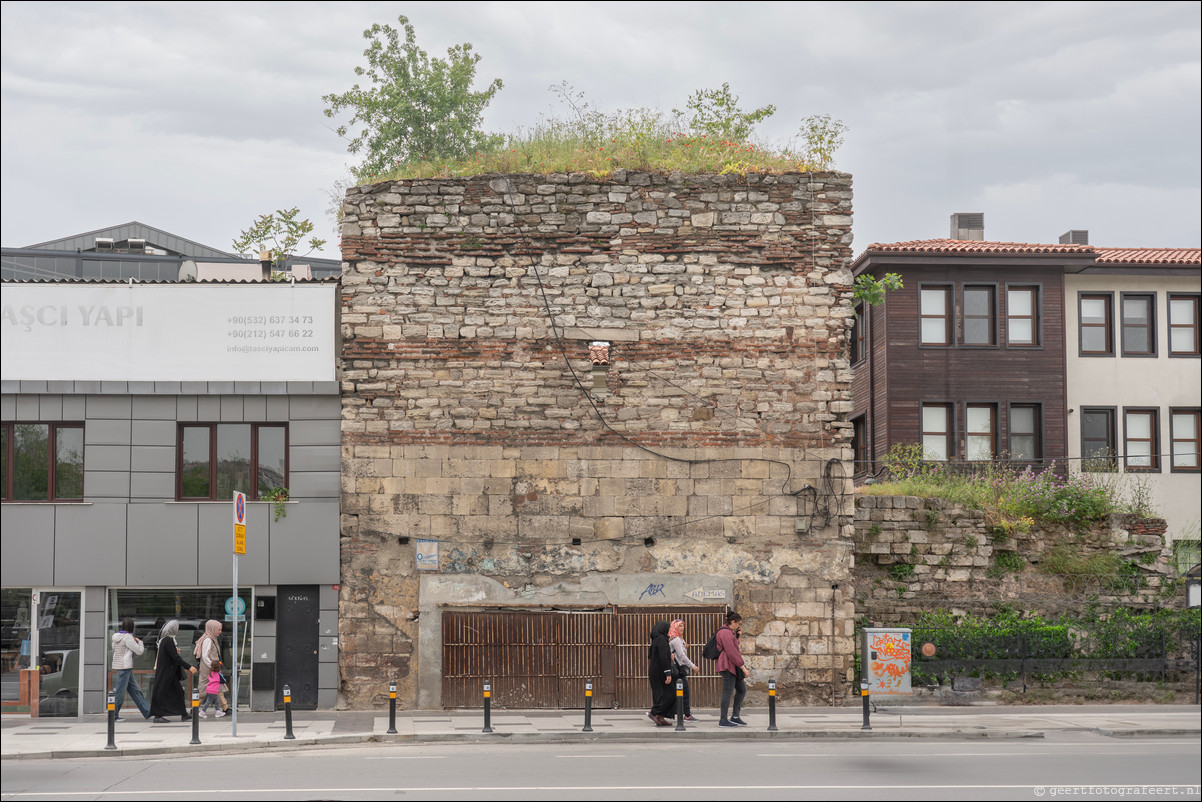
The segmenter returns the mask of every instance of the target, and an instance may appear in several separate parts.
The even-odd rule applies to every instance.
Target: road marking
[[[447,756],[437,755],[395,755],[397,756],[375,757],[364,757],[365,760],[399,760],[412,759],[416,760],[427,759],[445,759]]]

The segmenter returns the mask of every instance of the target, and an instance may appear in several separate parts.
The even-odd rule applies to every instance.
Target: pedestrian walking
[[[144,653],[145,647],[141,640],[134,636],[135,620],[131,617],[122,618],[120,629],[112,637],[112,654],[111,669],[117,672],[114,686],[115,698],[115,721],[124,721],[120,713],[127,692],[144,719],[150,718],[150,707],[133,675],[134,657]]]
[[[185,697],[182,681],[187,671],[195,675],[197,669],[186,662],[180,655],[175,641],[179,630],[179,622],[173,619],[163,625],[157,645],[157,655],[150,707],[150,712],[154,723],[168,723],[168,716],[179,716],[182,721],[191,720],[186,708]]]
[[[691,713],[689,684],[688,677],[697,670],[696,664],[691,661],[687,653],[688,645],[684,638],[685,623],[682,619],[672,620],[668,634],[670,647],[677,676],[681,683],[683,692],[683,712],[685,721],[693,722],[697,720]]]
[[[751,677],[738,647],[738,638],[741,633],[741,615],[731,610],[726,616],[726,623],[717,631],[716,636],[719,653],[717,668],[722,679],[721,705],[719,727],[730,727],[747,726],[740,716],[742,704],[746,694],[746,679]],[[730,710],[733,694],[733,711]],[[728,710],[733,713],[728,719]]]
[[[672,681],[673,677],[671,652],[668,639],[669,625],[668,621],[659,621],[653,626],[650,637],[648,677],[652,692],[653,704],[647,715],[657,726],[670,726],[667,716],[673,715],[674,697],[672,690]]]
[[[200,717],[206,718],[206,709],[211,706],[217,708],[216,717],[225,716],[229,711],[222,687],[220,667],[221,663],[220,652],[220,638],[223,628],[222,622],[215,620],[206,621],[204,634],[195,644],[194,655],[197,659],[199,675],[198,686],[205,695],[205,699],[200,708]],[[217,681],[214,682],[214,673]]]

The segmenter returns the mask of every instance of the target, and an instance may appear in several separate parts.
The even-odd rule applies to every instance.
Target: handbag
[[[223,673],[219,672],[218,674],[220,686],[218,690],[222,693],[227,693],[229,690],[226,679]]]
[[[683,679],[688,677],[690,674],[690,670],[688,666],[681,664],[676,666],[679,677]]]

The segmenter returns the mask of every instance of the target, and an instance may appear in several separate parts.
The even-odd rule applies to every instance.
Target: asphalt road
[[[841,799],[891,800],[1042,799],[1064,796],[1098,799],[1164,797],[1199,799],[1202,776],[1202,741],[1196,738],[1120,739],[1089,733],[1061,733],[1042,739],[1011,741],[842,741],[663,744],[637,743],[577,744],[444,744],[368,745],[311,749],[300,752],[230,754],[190,757],[9,761],[2,769],[2,800],[123,800],[186,799],[190,800],[419,799],[579,800],[737,798],[743,800]]]

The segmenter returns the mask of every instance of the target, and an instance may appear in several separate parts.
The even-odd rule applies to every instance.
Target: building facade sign
[[[172,285],[4,284],[2,294],[0,375],[4,380],[93,381],[330,381],[335,379],[336,340],[334,286],[262,285]]]

